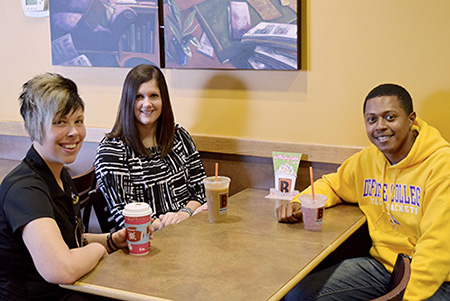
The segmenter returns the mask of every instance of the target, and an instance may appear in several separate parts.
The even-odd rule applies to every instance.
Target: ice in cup
[[[228,201],[230,178],[223,176],[218,176],[216,181],[215,177],[209,177],[205,178],[203,182],[205,186],[206,195],[208,210],[208,217],[210,222],[214,222],[223,221],[227,214]]]
[[[127,241],[129,249],[129,253],[132,255],[146,255],[149,251],[149,242],[150,234],[151,218],[152,210],[149,205],[150,204],[138,202],[136,203],[131,203],[126,205],[122,213],[123,213],[127,235]]]
[[[301,204],[302,213],[304,226],[305,230],[310,231],[321,231],[322,227],[323,215],[324,217],[325,204],[327,200],[327,196],[319,194],[315,194],[315,199],[313,199],[311,194],[307,194],[301,195],[299,197]]]

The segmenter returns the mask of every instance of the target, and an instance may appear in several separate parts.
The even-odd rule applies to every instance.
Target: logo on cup
[[[127,230],[127,240],[131,242],[135,242],[139,241],[144,238],[145,233],[138,231],[136,227],[128,227]],[[147,231],[149,231],[148,229]]]
[[[228,193],[222,193],[224,194],[220,194],[220,208],[223,209],[221,208],[226,208],[227,206]]]
[[[318,208],[317,213],[317,220],[322,220],[323,218],[324,212],[324,208]]]
[[[279,191],[285,193],[289,193],[291,190],[292,180],[290,179],[279,178]]]

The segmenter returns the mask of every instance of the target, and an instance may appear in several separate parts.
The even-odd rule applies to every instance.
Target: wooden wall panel
[[[274,187],[274,174],[272,158],[247,156],[205,152],[201,152],[201,155],[207,176],[213,176],[215,172],[215,163],[219,162],[219,175],[223,176],[227,176],[231,178],[230,191],[230,195],[234,194],[248,187],[267,189],[269,194],[269,189]],[[301,161],[297,177],[295,188],[300,191],[308,187],[310,183],[309,176],[309,167],[313,166],[315,179],[319,179],[322,175],[337,171],[338,164],[325,163],[315,162]]]

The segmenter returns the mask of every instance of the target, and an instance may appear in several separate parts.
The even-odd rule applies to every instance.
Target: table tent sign
[[[292,200],[295,195],[299,194],[299,191],[295,190],[295,186],[299,164],[300,164],[302,153],[297,153],[272,152],[273,163],[274,169],[275,187],[270,189],[270,194],[265,198],[283,199],[288,200]]]

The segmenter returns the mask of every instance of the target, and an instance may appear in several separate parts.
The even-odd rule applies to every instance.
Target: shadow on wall
[[[248,95],[247,88],[242,81],[229,75],[219,74],[210,79],[205,85],[203,89],[202,101],[198,110],[197,118],[195,118],[196,122],[191,128],[192,132],[219,135],[240,137],[242,133],[247,127],[248,105]],[[205,171],[208,176],[214,175],[215,171],[215,163],[219,162],[219,174],[222,176],[227,176],[231,178],[230,189],[230,193],[234,193],[246,187],[241,187],[233,180],[237,180],[232,170],[227,169],[227,165],[216,158],[210,160],[202,156]],[[242,170],[239,175],[246,179],[248,175],[246,170]]]
[[[445,139],[450,142],[450,129],[448,119],[450,115],[450,92],[439,92],[432,95],[426,99],[421,108],[421,113],[419,117],[424,120],[429,124],[438,129],[443,137]]]
[[[247,88],[241,80],[232,76],[223,74],[218,74],[209,80],[202,89],[204,91],[201,97],[202,101],[200,104],[196,123],[191,127],[191,131],[195,133],[200,133],[239,137],[243,133],[247,126],[248,110],[248,95]]]

